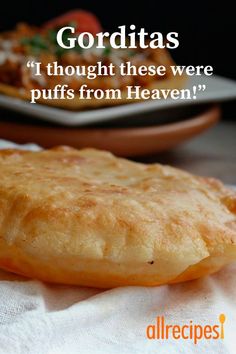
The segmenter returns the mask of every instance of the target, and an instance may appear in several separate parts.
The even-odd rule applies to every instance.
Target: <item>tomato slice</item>
[[[76,33],[87,32],[91,33],[94,35],[98,34],[97,33],[102,31],[102,29],[101,25],[99,21],[95,15],[87,11],[83,10],[72,10],[68,12],[49,21],[44,24],[43,27],[44,30],[54,29],[58,27],[64,26],[68,24],[74,23],[76,26]]]

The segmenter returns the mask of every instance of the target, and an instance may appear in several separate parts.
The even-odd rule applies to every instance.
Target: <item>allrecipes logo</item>
[[[164,316],[157,316],[155,324],[148,325],[146,329],[146,337],[151,340],[155,339],[158,340],[166,340],[171,339],[178,340],[182,339],[187,340],[192,340],[197,345],[198,341],[204,339],[209,340],[213,340],[224,339],[224,323],[227,317],[223,314],[220,314],[218,318],[218,324],[213,325],[205,324],[207,325],[194,324],[191,319],[188,324],[180,325],[176,324],[174,325],[166,324]]]

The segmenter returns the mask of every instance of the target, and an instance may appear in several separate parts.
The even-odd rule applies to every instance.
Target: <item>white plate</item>
[[[13,110],[48,121],[70,126],[76,126],[109,121],[130,116],[134,116],[138,114],[162,110],[182,106],[194,105],[202,103],[219,102],[236,98],[236,82],[231,80],[216,76],[211,77],[197,77],[189,78],[187,87],[192,87],[193,85],[204,84],[206,85],[206,91],[197,93],[197,99],[185,100],[174,100],[170,99],[164,100],[149,100],[144,102],[128,104],[117,106],[76,112],[62,109],[55,108],[40,104],[32,104],[29,102],[3,95],[0,95],[0,105],[1,107]]]

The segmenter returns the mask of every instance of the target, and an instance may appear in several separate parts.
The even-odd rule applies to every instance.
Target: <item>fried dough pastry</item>
[[[217,180],[198,177],[174,168],[157,164],[149,165],[142,164],[115,157],[111,153],[90,149],[77,150],[66,147],[60,147],[38,152],[8,150],[0,151],[0,267],[5,270],[43,281],[105,288],[130,285],[152,286],[189,280],[215,272],[228,263],[236,259],[236,195]]]

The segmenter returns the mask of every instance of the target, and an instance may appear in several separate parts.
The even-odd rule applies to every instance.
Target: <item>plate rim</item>
[[[207,80],[214,82],[222,82],[229,86],[223,95],[218,92],[214,96],[212,91],[211,98],[206,95],[202,94],[195,101],[194,99],[188,100],[163,100],[153,101],[151,100],[133,103],[129,103],[111,107],[105,107],[97,109],[80,111],[81,112],[75,111],[77,112],[41,104],[31,104],[30,102],[0,94],[0,105],[1,107],[10,109],[33,117],[32,119],[42,120],[59,125],[75,127],[110,121],[121,118],[135,116],[135,113],[144,113],[156,111],[160,111],[166,109],[174,109],[178,107],[195,105],[207,103],[221,102],[234,99],[236,98],[236,81],[215,75],[211,77],[207,77]]]

